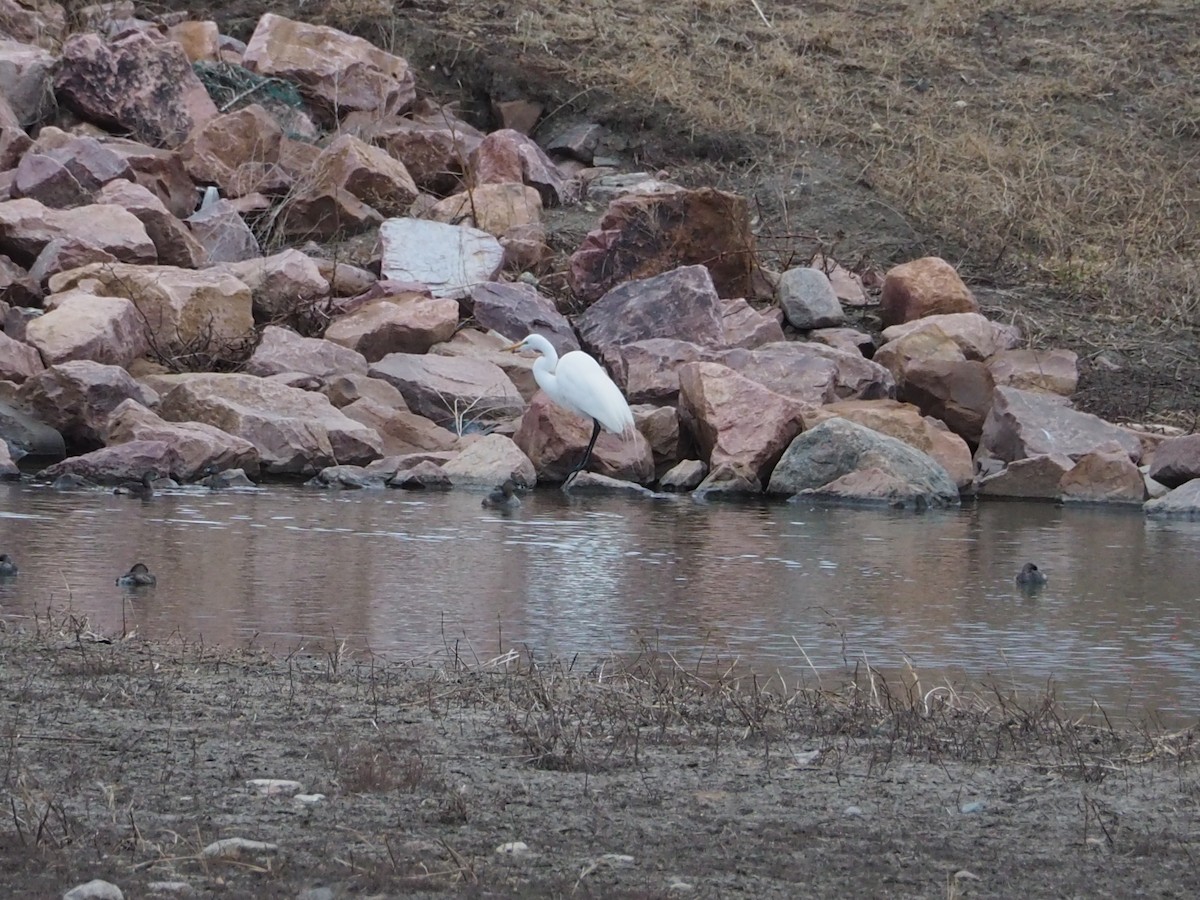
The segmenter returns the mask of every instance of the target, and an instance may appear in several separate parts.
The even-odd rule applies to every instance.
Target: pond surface
[[[11,621],[54,607],[86,615],[96,630],[265,647],[280,653],[341,644],[403,660],[456,653],[475,664],[514,648],[590,662],[646,648],[673,653],[683,664],[720,659],[764,675],[835,687],[851,667],[868,663],[891,677],[915,670],[925,690],[945,680],[961,688],[989,679],[1035,696],[1050,682],[1073,710],[1083,712],[1094,699],[1113,717],[1160,716],[1169,723],[1192,722],[1200,709],[1200,522],[1147,521],[1139,512],[1080,510],[1045,504],[989,503],[956,511],[919,514],[787,504],[698,504],[686,497],[647,501],[613,497],[568,497],[551,488],[528,494],[514,515],[484,510],[476,492],[412,493],[393,490],[328,492],[280,486],[244,492],[179,489],[145,501],[103,493],[63,493],[28,485],[0,485],[0,551],[13,555],[22,572],[0,582],[0,614]],[[113,580],[140,559],[159,577],[156,589],[125,593]],[[1025,561],[1035,561],[1051,578],[1037,596],[1022,595],[1012,579]]]

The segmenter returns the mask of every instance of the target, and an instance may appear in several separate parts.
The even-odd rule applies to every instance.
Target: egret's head
[[[554,355],[553,345],[542,335],[535,333],[531,333],[522,340],[503,348],[504,351],[517,353],[529,351],[545,355]]]
[[[506,346],[502,348],[502,352],[511,352],[518,353],[534,349],[529,344],[529,337],[525,339]]]

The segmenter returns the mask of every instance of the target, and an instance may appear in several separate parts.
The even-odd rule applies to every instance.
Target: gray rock
[[[7,444],[14,459],[19,459],[27,455],[34,457],[63,458],[66,453],[64,438],[57,430],[35,418],[22,410],[0,401],[0,438]]]
[[[1135,463],[1141,458],[1141,442],[1137,436],[1096,416],[1075,410],[1062,398],[1055,395],[997,386],[993,396],[993,403],[983,427],[980,446],[993,456],[1008,462],[1038,455],[1061,454],[1077,459],[1109,441],[1116,441]]]
[[[1149,500],[1144,504],[1143,508],[1147,516],[1179,517],[1193,519],[1200,519],[1200,479],[1193,479],[1182,486],[1174,489],[1161,498]]]
[[[787,320],[793,327],[804,330],[841,326],[845,320],[844,312],[828,277],[819,270],[807,267],[797,267],[784,272],[780,278],[777,290],[777,297]]]
[[[659,482],[659,488],[664,491],[675,492],[684,492],[689,491],[701,484],[707,473],[707,465],[701,460],[682,460],[663,475]]]
[[[99,879],[95,879],[72,888],[64,893],[63,900],[123,900],[124,895],[120,888],[109,882]]]
[[[938,462],[910,445],[839,417],[826,421],[794,439],[773,471],[768,487],[770,494],[797,494],[803,491],[818,491],[847,476],[872,470],[873,479],[869,491],[859,492],[853,482],[843,492],[835,488],[831,494],[842,498],[894,503],[900,500],[914,504],[941,507],[959,504],[959,493],[953,479]],[[885,488],[885,494],[876,496],[875,492]]]
[[[427,286],[434,297],[463,298],[469,293],[471,286],[492,280],[500,271],[504,257],[504,249],[495,237],[479,229],[410,218],[392,218],[384,221],[380,227],[382,246],[382,272],[385,279],[420,283]]]

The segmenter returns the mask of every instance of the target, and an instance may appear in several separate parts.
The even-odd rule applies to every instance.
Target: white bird
[[[510,352],[533,351],[541,354],[532,367],[535,381],[554,403],[575,414],[593,420],[593,431],[583,458],[567,475],[564,484],[587,466],[601,429],[616,434],[626,434],[634,429],[634,418],[627,402],[616,385],[597,360],[582,351],[570,351],[560,358],[551,343],[543,335],[532,334],[503,349]]]

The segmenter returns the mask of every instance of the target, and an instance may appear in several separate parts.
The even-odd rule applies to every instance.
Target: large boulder
[[[98,446],[106,440],[108,416],[123,400],[132,399],[145,406],[154,406],[158,399],[157,393],[138,383],[121,367],[84,360],[77,360],[54,365],[24,382],[18,392],[19,401],[35,416],[61,433],[67,441],[80,446]]]
[[[695,265],[675,269],[645,279],[626,282],[614,287],[589,307],[576,323],[582,345],[611,369],[615,367],[622,345],[654,338],[668,338],[719,349],[725,345],[721,302],[708,269]]]
[[[254,191],[268,193],[263,182],[267,169],[277,170],[284,136],[282,128],[273,116],[257,103],[214,117],[193,130],[180,149],[180,155],[189,173],[197,183],[216,185],[224,197],[239,197]],[[286,181],[278,185],[286,190]]]
[[[916,361],[906,369],[903,389],[900,393],[900,398],[918,406],[923,414],[933,416],[941,420],[956,434],[975,446],[979,443],[985,422],[992,405],[995,385],[990,370],[981,361],[930,359]]]
[[[582,458],[593,431],[593,423],[558,406],[543,392],[539,392],[530,403],[513,438],[517,445],[533,464],[539,479],[552,482],[561,482]],[[601,431],[587,469],[613,478],[645,484],[654,481],[655,469],[651,448],[642,434],[634,429],[628,433],[619,435]]]
[[[511,478],[528,487],[535,486],[537,477],[534,465],[511,438],[496,433],[474,439],[453,459],[441,466],[455,485],[496,486]]]
[[[439,201],[428,212],[428,218],[445,223],[469,225],[501,238],[515,229],[540,225],[543,204],[541,197],[535,188],[517,183],[482,184]]]
[[[1003,387],[997,387],[994,394],[992,407],[985,422],[980,443],[982,449],[995,458],[1008,462],[1045,454],[1060,454],[1076,459],[1111,441],[1116,441],[1135,463],[1141,459],[1142,447],[1137,435],[1090,414],[1072,409],[1064,399],[1054,395]]]
[[[1142,474],[1123,449],[1116,445],[1110,445],[1083,455],[1068,473],[1061,478],[1060,485],[1062,500],[1070,502],[1132,504],[1142,504],[1146,499],[1146,485]]]
[[[1200,479],[1193,479],[1162,497],[1148,501],[1143,506],[1146,515],[1154,517],[1174,517],[1192,519],[1200,519]]]
[[[1176,488],[1194,479],[1200,479],[1200,434],[1192,434],[1167,439],[1159,443],[1155,451],[1149,474],[1152,479],[1171,488]]]
[[[188,268],[199,268],[207,262],[207,254],[203,247],[180,220],[170,212],[160,198],[142,184],[118,178],[103,186],[96,194],[97,203],[119,206],[134,215],[142,224],[156,249],[158,262],[164,265]]]
[[[55,81],[56,94],[59,100],[88,120],[113,130],[131,133],[136,139],[152,146],[178,147],[193,129],[219,113],[180,46],[171,42],[156,41],[143,31],[131,31],[108,44],[96,33],[75,34],[63,46]]]
[[[948,337],[958,346],[967,360],[984,361],[998,354],[1018,346],[1021,339],[1021,332],[1014,326],[993,322],[978,312],[963,312],[930,315],[885,328],[881,334],[885,343],[898,340],[906,336],[934,329]]]
[[[959,493],[954,481],[939,463],[908,444],[842,418],[834,418],[820,424],[794,439],[774,469],[768,487],[771,494],[798,494],[802,492],[818,497],[824,490],[829,498],[917,506],[943,507],[959,504]]]
[[[989,474],[980,480],[977,491],[981,496],[1016,499],[1058,500],[1060,496],[1063,478],[1071,471],[1075,464],[1071,458],[1061,453],[1047,453],[1012,461],[1000,471]]]
[[[170,474],[185,481],[195,480],[211,465],[220,470],[239,468],[251,476],[257,475],[259,468],[259,453],[250,441],[210,425],[198,422],[170,422],[133,400],[125,400],[115,408],[107,423],[107,441],[109,446],[139,441],[157,441],[168,445],[175,459]]]
[[[66,452],[65,442],[61,434],[55,429],[21,409],[0,400],[0,443],[5,443],[13,459],[20,459],[26,456],[35,457],[61,458]]]
[[[722,301],[722,323],[726,338],[726,343],[731,347],[751,349],[767,344],[784,341],[785,337],[780,320],[774,309],[761,312],[753,307],[744,298],[734,298]]]
[[[786,447],[805,427],[804,415],[811,407],[774,391],[718,363],[698,362],[685,365],[680,370],[679,414],[712,469],[726,462],[761,482],[766,480]]]
[[[330,321],[324,333],[325,339],[356,351],[364,356],[368,362],[377,362],[392,353],[424,354],[453,336],[458,325],[459,307],[455,300],[443,297],[434,297],[425,292],[394,287],[389,289],[390,282],[380,282],[368,295],[383,294]]]
[[[43,370],[45,366],[37,349],[28,343],[15,340],[0,330],[0,379],[19,383]]]
[[[521,283],[499,283],[478,284],[471,288],[468,299],[471,315],[480,327],[493,330],[513,341],[520,340],[532,333],[540,334],[548,339],[560,355],[580,348],[571,324],[558,310],[554,303],[531,286]]]
[[[480,185],[515,183],[529,185],[538,192],[544,206],[556,206],[569,200],[566,181],[562,173],[554,163],[530,137],[510,129],[502,129],[488,134],[471,153],[469,170],[473,184]]]
[[[987,363],[996,385],[1034,391],[1070,396],[1075,392],[1079,377],[1076,354],[1072,351],[1064,349],[1046,350],[1007,350],[992,357]]]
[[[778,301],[786,319],[795,329],[807,330],[840,326],[845,320],[845,314],[828,277],[820,270],[805,266],[789,269],[781,275],[776,289]]]
[[[117,484],[140,481],[147,472],[153,469],[161,475],[169,474],[180,478],[184,477],[179,460],[172,445],[164,441],[154,440],[134,440],[105,447],[60,461],[38,472],[38,480],[51,481],[63,475],[76,475],[96,484]]]
[[[370,397],[363,397],[341,408],[344,414],[378,433],[382,441],[384,455],[389,457],[422,452],[454,451],[458,445],[458,436],[426,418],[407,410],[401,397],[401,405],[397,407]]]
[[[322,379],[341,374],[367,374],[368,361],[359,353],[328,340],[303,337],[290,329],[268,325],[263,331],[260,343],[246,364],[245,370],[248,374],[264,377],[287,372],[298,372],[312,375]]]
[[[892,267],[885,276],[881,296],[881,316],[885,327],[937,314],[979,312],[979,307],[972,293],[963,282],[952,265],[938,257],[925,257]]]
[[[20,264],[31,266],[46,245],[57,238],[72,238],[89,243],[107,252],[117,259],[127,263],[144,264],[157,262],[157,251],[144,226],[134,215],[120,206],[109,204],[91,204],[70,209],[52,209],[33,199],[24,198],[0,202],[0,250]]]
[[[264,471],[273,474],[310,475],[331,464],[364,465],[382,455],[382,441],[377,433],[340,412],[323,395],[290,387],[271,380],[243,374],[209,374],[180,375],[178,383],[163,396],[159,412],[168,421],[205,423],[249,441],[258,451]]]
[[[72,360],[88,360],[124,367],[147,352],[149,346],[146,327],[135,305],[125,298],[98,296],[83,289],[72,289],[48,298],[49,311],[26,324],[25,341],[36,349],[45,363],[51,365]]]
[[[392,353],[371,365],[369,375],[389,382],[399,389],[412,411],[458,433],[473,423],[485,425],[515,418],[523,409],[524,401],[513,383],[497,365],[483,360],[422,354]]]
[[[265,76],[282,78],[293,83],[333,121],[352,111],[361,110],[383,116],[406,111],[416,99],[415,75],[404,59],[385,52],[366,40],[329,27],[309,24],[268,13],[260,18],[244,52],[243,64],[252,71]]]
[[[714,289],[722,297],[758,297],[765,293],[764,281],[759,271],[749,203],[745,197],[709,188],[649,194],[631,194],[612,201],[596,230],[589,233],[569,261],[568,282],[575,297],[588,304],[621,284],[635,279],[646,279],[678,268],[699,265],[708,268]]]
[[[98,294],[125,298],[136,306],[157,350],[163,353],[190,352],[219,352],[222,347],[239,344],[249,338],[254,328],[251,291],[245,284],[227,272],[216,269],[195,270],[166,266],[145,266],[93,264],[55,275],[50,281],[51,290],[58,292],[80,287]]]
[[[316,261],[304,253],[294,249],[287,249],[273,255],[222,264],[213,268],[228,272],[248,287],[252,295],[252,312],[256,321],[270,321],[296,315],[302,316],[311,312],[316,304],[330,295],[330,285]]]

